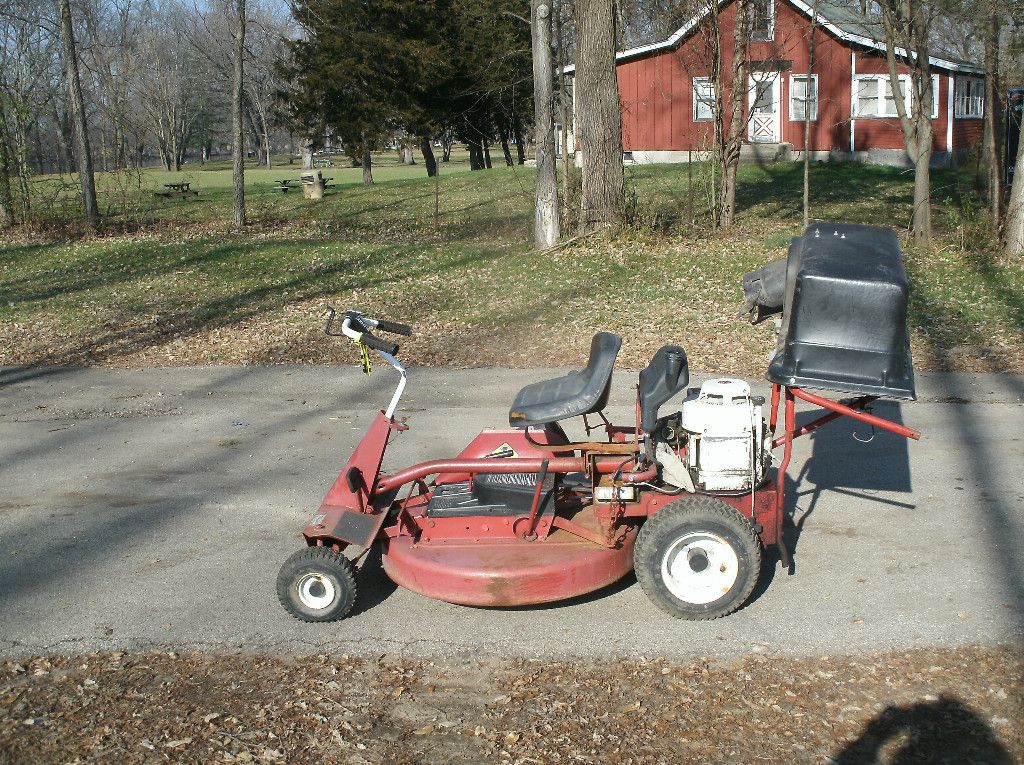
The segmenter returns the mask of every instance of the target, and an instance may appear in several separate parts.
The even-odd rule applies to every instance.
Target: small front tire
[[[277,594],[282,605],[293,617],[306,622],[326,622],[341,619],[350,613],[355,604],[357,593],[354,566],[344,555],[323,547],[309,547],[292,554],[281,567],[277,580]]]
[[[642,527],[634,549],[634,566],[637,579],[645,593],[654,604],[674,617],[692,620],[710,620],[732,613],[744,604],[755,587],[761,568],[761,546],[759,538],[745,517],[725,502],[710,496],[696,496],[670,502],[654,514]]]

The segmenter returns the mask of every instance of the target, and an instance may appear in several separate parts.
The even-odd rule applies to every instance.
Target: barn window
[[[694,121],[709,121],[713,119],[715,108],[715,95],[714,84],[706,77],[695,77],[693,80],[693,117]]]
[[[981,118],[984,114],[984,80],[976,78],[957,77],[955,81],[955,118]]]
[[[888,75],[859,75],[855,77],[853,92],[854,96],[853,105],[854,116],[860,118],[894,118],[898,117],[891,81]],[[910,75],[899,75],[899,89],[908,114],[911,112],[911,88]],[[939,75],[932,75],[932,96],[930,116],[933,120],[938,117],[939,93]]]
[[[770,41],[774,39],[774,0],[752,0],[750,7],[751,21],[751,41]]]
[[[816,120],[818,115],[818,75],[809,75],[793,74],[790,78],[790,120],[795,121],[805,121],[805,119]]]

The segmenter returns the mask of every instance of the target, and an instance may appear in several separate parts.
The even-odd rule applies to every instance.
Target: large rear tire
[[[694,496],[671,502],[655,513],[641,528],[634,551],[634,566],[637,579],[650,600],[673,617],[694,620],[710,620],[732,613],[744,604],[755,587],[761,568],[761,546],[759,538],[746,518],[725,502],[710,496]]]
[[[326,622],[343,618],[350,613],[355,604],[357,591],[353,564],[344,555],[323,547],[309,547],[292,554],[281,567],[277,580],[277,594],[282,605],[293,617],[306,622]]]

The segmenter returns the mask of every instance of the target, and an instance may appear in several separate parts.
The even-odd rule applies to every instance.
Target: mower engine
[[[695,397],[687,398],[682,405],[680,426],[688,441],[685,463],[695,488],[706,491],[731,492],[750,491],[762,482],[770,463],[770,438],[762,418],[763,397],[751,397],[749,384],[739,379],[719,378],[705,382]]]

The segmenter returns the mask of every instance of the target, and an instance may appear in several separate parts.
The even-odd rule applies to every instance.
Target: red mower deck
[[[513,538],[473,540],[469,539],[441,540],[416,544],[409,535],[387,539],[383,557],[383,569],[396,584],[428,597],[464,605],[499,607],[546,603],[584,595],[616,582],[632,570],[636,529],[632,526],[616,548],[602,547],[556,528],[547,539],[530,542]]]

